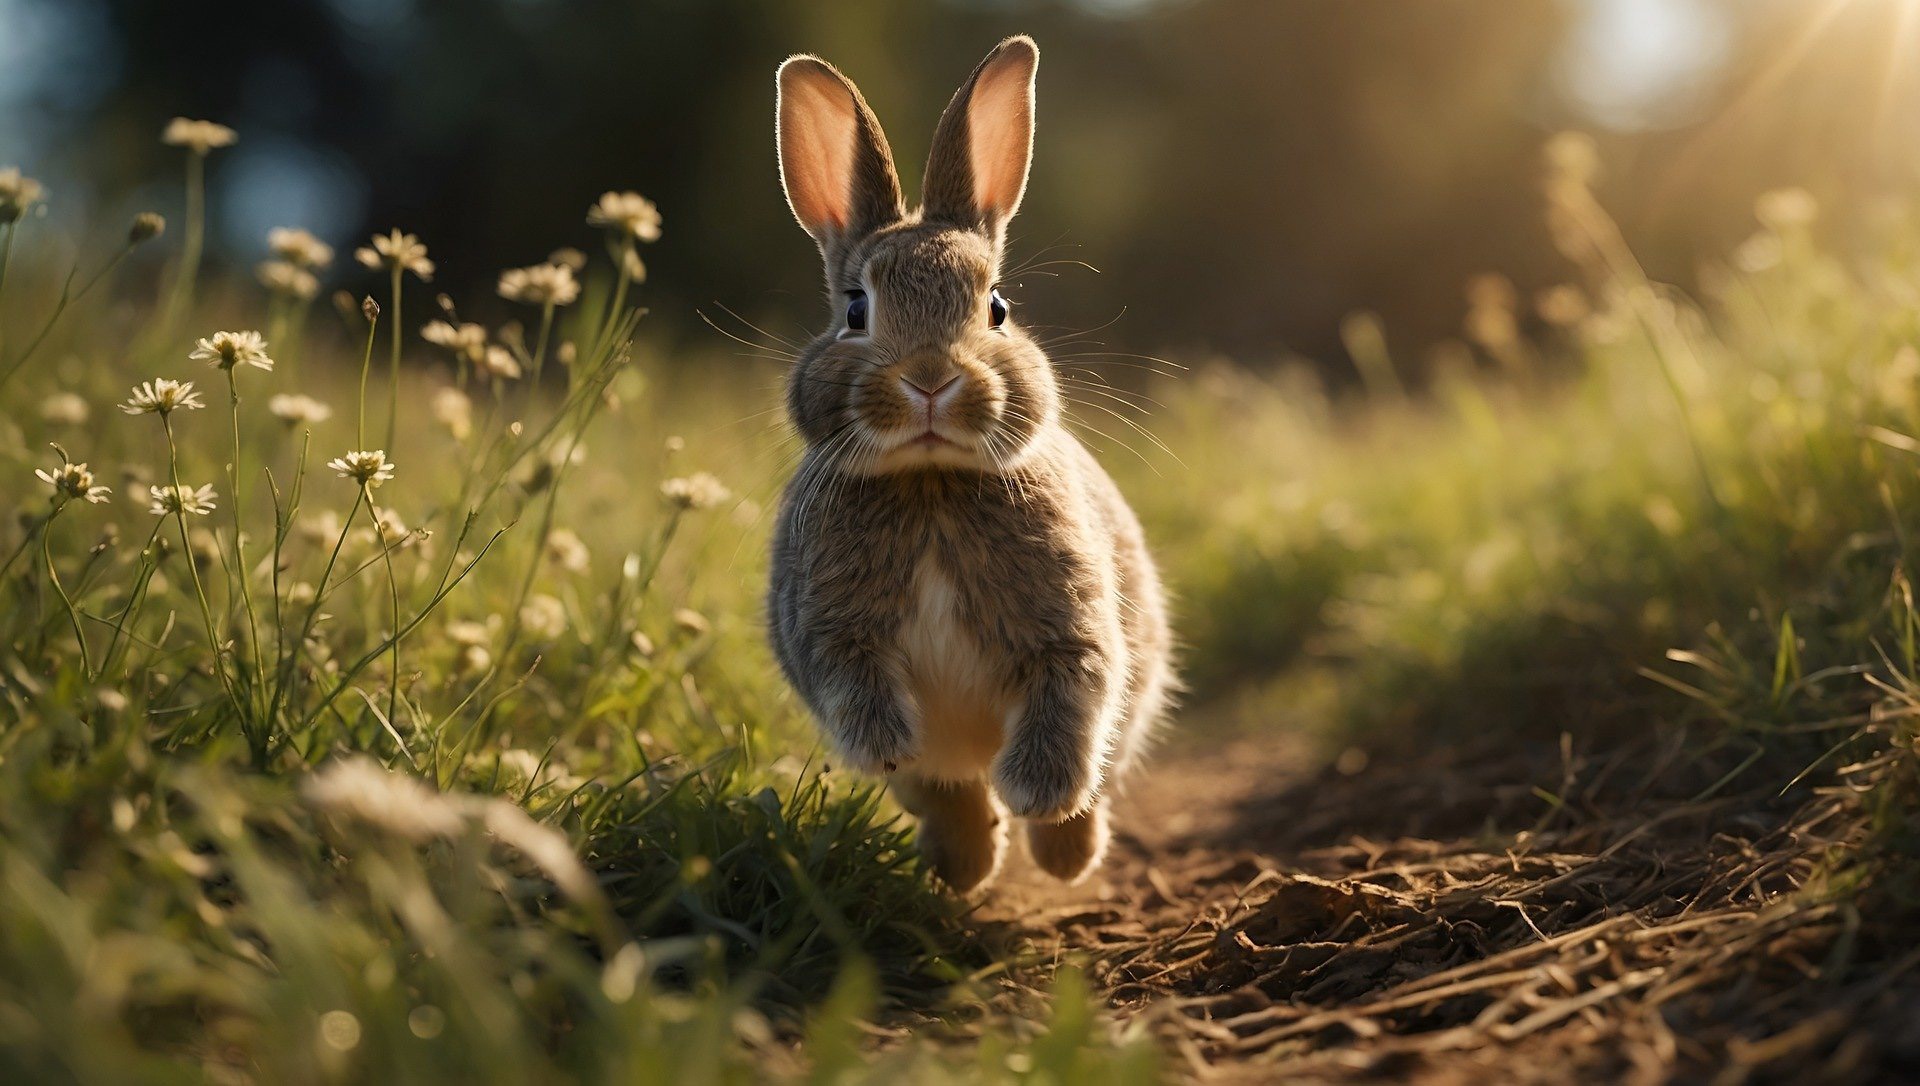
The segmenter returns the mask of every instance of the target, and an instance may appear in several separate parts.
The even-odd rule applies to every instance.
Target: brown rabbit
[[[1107,474],[1060,420],[1060,394],[1050,359],[1018,326],[996,287],[1006,226],[1022,199],[1032,148],[1037,48],[1028,37],[1013,37],[994,49],[953,97],[934,135],[920,210],[907,211],[886,137],[857,88],[828,63],[810,56],[791,57],[778,71],[778,149],[787,201],[824,256],[831,325],[803,349],[790,376],[786,407],[808,448],[784,495],[773,547],[769,609],[772,640],[783,668],[842,757],[864,771],[887,773],[902,804],[920,818],[919,845],[948,885],[965,892],[995,873],[1005,839],[995,798],[1025,822],[1030,851],[1040,867],[1062,879],[1082,878],[1105,849],[1104,797],[1166,708],[1175,683],[1162,587],[1135,517]]]

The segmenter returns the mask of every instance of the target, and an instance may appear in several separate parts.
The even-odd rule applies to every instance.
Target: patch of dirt
[[[1204,755],[1166,757],[1143,770],[1116,804],[1116,839],[1105,868],[1079,886],[1061,887],[1016,861],[981,906],[981,920],[1017,929],[1046,956],[1084,958],[1118,1014],[1150,1022],[1193,1078],[1225,1082],[1920,1081],[1920,943],[1817,884],[1831,850],[1858,846],[1866,824],[1848,790],[1749,785],[1737,755],[1681,758],[1685,743],[1628,742],[1597,756],[1562,742],[1381,757],[1345,773],[1315,766],[1302,749],[1245,740]]]

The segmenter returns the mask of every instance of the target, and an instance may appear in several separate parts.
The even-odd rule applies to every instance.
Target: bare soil
[[[1737,751],[1701,758],[1682,738],[1618,742],[1597,755],[1562,740],[1345,758],[1337,770],[1288,742],[1239,740],[1207,753],[1161,756],[1116,802],[1117,835],[1105,867],[1080,885],[1062,887],[1015,861],[980,907],[981,922],[1018,932],[1048,960],[1083,959],[1120,1017],[1141,1019],[1166,1040],[1185,1076],[1221,1082],[1920,1081],[1920,940],[1858,895],[1820,884],[1834,850],[1859,846],[1867,824],[1848,789],[1751,783]]]

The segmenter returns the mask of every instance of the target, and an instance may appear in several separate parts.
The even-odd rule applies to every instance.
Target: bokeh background
[[[558,245],[586,243],[580,213],[601,190],[632,187],[656,199],[667,217],[666,239],[651,251],[651,334],[688,343],[721,341],[696,315],[724,306],[785,335],[813,321],[814,255],[779,199],[771,134],[773,67],[789,52],[817,51],[855,77],[881,115],[912,186],[938,109],[975,60],[1002,35],[1025,30],[1042,43],[1040,139],[1032,188],[1016,233],[1014,258],[1056,261],[1012,284],[1030,322],[1098,332],[1111,348],[1177,355],[1224,354],[1255,365],[1305,355],[1336,381],[1352,375],[1339,328],[1352,311],[1378,312],[1400,367],[1417,381],[1434,347],[1458,333],[1473,275],[1498,270],[1526,296],[1567,276],[1542,223],[1539,145],[1553,131],[1592,131],[1607,163],[1598,189],[1656,278],[1687,284],[1695,253],[1726,251],[1751,230],[1754,195],[1790,183],[1821,196],[1822,228],[1840,246],[1874,233],[1920,167],[1920,26],[1899,0],[943,0],[932,2],[745,0],[225,0],[0,0],[0,156],[51,182],[54,216],[102,223],[175,200],[176,157],[154,137],[175,113],[222,121],[244,134],[213,170],[214,263],[242,271],[259,258],[268,227],[304,224],[342,247],[396,224],[425,238],[456,297],[483,296],[497,266],[534,262]]]

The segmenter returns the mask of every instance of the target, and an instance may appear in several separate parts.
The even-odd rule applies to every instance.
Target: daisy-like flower
[[[435,271],[435,264],[427,258],[427,248],[416,236],[394,229],[386,235],[375,235],[371,240],[371,247],[359,247],[355,252],[356,261],[372,269],[397,267],[413,274],[423,281],[430,281]]]
[[[44,189],[38,181],[23,175],[18,167],[0,168],[0,224],[7,224],[15,222],[22,218],[30,207],[41,199]]]
[[[216,507],[216,494],[212,485],[204,485],[197,488],[185,484],[177,486],[149,486],[150,505],[149,512],[157,516],[190,514],[204,516],[213,512]]]
[[[565,607],[558,599],[550,595],[536,593],[528,598],[519,613],[521,626],[529,635],[541,640],[550,640],[557,637],[566,630],[568,623]]]
[[[35,475],[54,490],[56,500],[61,502],[78,499],[93,503],[102,503],[109,500],[110,488],[97,483],[87,464],[68,461],[50,472],[43,469],[36,469]]]
[[[579,574],[586,572],[590,565],[590,551],[577,534],[570,529],[558,528],[549,533],[545,549],[547,559],[566,572]]]
[[[334,249],[304,228],[292,227],[277,227],[270,230],[267,236],[268,247],[276,257],[299,268],[310,270],[319,270],[330,264],[334,257]]]
[[[181,382],[163,378],[146,382],[134,387],[128,400],[120,405],[123,412],[132,415],[152,413],[164,416],[177,409],[200,409],[205,406],[190,381]]]
[[[267,343],[258,331],[220,331],[211,337],[199,339],[189,358],[196,361],[204,361],[216,369],[229,371],[241,365],[251,365],[270,372],[275,363],[266,353]]]
[[[304,394],[279,394],[271,397],[268,403],[269,410],[274,416],[291,425],[304,424],[317,424],[331,417],[333,411],[324,403]]]
[[[662,218],[656,206],[640,194],[630,192],[607,192],[588,210],[586,222],[590,225],[603,228],[612,233],[643,242],[653,242],[661,236]]]
[[[433,417],[457,440],[465,440],[472,432],[472,402],[465,394],[454,388],[442,387],[434,393],[430,404]]]
[[[500,275],[497,288],[500,296],[509,300],[540,306],[566,306],[577,300],[581,289],[572,269],[564,264],[550,263],[509,270]]]
[[[552,252],[548,258],[548,263],[566,266],[576,273],[584,270],[588,259],[585,253],[574,247],[563,247]]]
[[[75,426],[88,422],[91,412],[90,406],[84,398],[72,392],[57,392],[43,400],[39,409],[40,418],[49,424]]]
[[[288,260],[270,260],[257,265],[256,272],[257,280],[272,293],[302,301],[308,301],[315,297],[320,287],[319,279],[311,272]]]
[[[662,498],[669,507],[680,510],[702,510],[721,504],[731,497],[731,492],[718,478],[707,472],[699,472],[689,477],[668,479],[661,484],[660,491]]]
[[[394,477],[394,466],[387,461],[384,450],[351,451],[328,462],[327,466],[338,473],[342,478],[350,478],[367,487],[376,487]]]
[[[481,370],[484,375],[505,380],[518,380],[522,375],[522,368],[512,352],[501,346],[489,346],[485,352]]]
[[[452,353],[457,360],[479,368],[484,367],[487,344],[486,330],[480,324],[468,323],[454,324],[447,321],[433,321],[422,328],[421,333],[423,339]]]
[[[196,154],[205,156],[211,149],[229,146],[237,141],[237,134],[232,128],[213,122],[176,117],[165,128],[162,135],[162,142],[168,145],[186,147]]]

